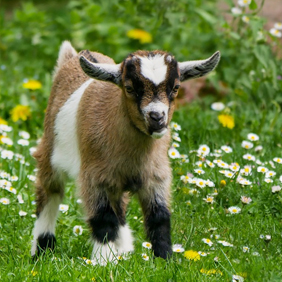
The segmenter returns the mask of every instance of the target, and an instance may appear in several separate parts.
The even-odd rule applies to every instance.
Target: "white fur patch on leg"
[[[34,236],[32,244],[31,253],[32,256],[35,255],[37,248],[37,240],[40,235],[48,233],[55,234],[55,227],[58,211],[59,205],[61,201],[61,198],[59,194],[55,194],[50,197],[48,202],[45,206],[42,211],[39,215],[39,218],[36,220],[33,232],[33,236]]]
[[[120,227],[118,233],[118,237],[115,243],[119,255],[120,254],[131,252],[134,250],[133,239],[132,235],[131,230],[128,225],[126,225]]]
[[[107,244],[102,244],[94,240],[94,245],[92,254],[91,258],[93,266],[97,264],[105,266],[107,263],[115,260],[117,255],[117,251],[116,248],[115,243],[111,242],[105,243]]]

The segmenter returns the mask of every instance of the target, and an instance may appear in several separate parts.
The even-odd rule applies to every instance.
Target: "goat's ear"
[[[99,80],[112,82],[118,85],[120,85],[121,81],[121,71],[120,69],[121,65],[119,64],[107,64],[93,63],[87,59],[83,56],[80,56],[79,61],[80,59],[80,64],[83,70],[86,74],[92,78],[98,79]]]
[[[180,72],[180,81],[184,81],[189,79],[203,76],[212,71],[217,65],[220,59],[220,52],[218,51],[215,53],[209,58],[205,60],[189,61],[183,62],[179,62],[178,64]]]

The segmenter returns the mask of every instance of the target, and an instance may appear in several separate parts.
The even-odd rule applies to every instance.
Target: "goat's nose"
[[[149,113],[150,118],[153,120],[157,122],[159,122],[164,118],[165,114],[164,112],[157,112],[153,111]]]

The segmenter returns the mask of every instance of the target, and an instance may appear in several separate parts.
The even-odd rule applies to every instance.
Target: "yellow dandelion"
[[[10,113],[13,121],[16,122],[20,119],[24,121],[26,121],[31,115],[30,107],[28,106],[22,105],[18,105],[12,109]]]
[[[8,125],[8,122],[1,118],[0,119],[0,124],[7,125]]]
[[[203,269],[203,268],[199,271],[202,273],[208,275],[218,274],[223,275],[223,274],[220,270],[216,269],[209,269],[211,270]]]
[[[233,117],[229,115],[226,114],[222,114],[218,116],[218,118],[219,122],[224,126],[222,127],[226,127],[230,129],[233,129],[235,125],[235,122]]]
[[[29,272],[33,275],[31,276],[35,276],[39,273],[37,271],[31,270],[31,272]]]
[[[226,186],[226,181],[225,180],[221,180],[220,183],[221,188],[222,187]]]
[[[31,90],[35,90],[43,88],[42,87],[42,86],[41,82],[40,82],[36,80],[29,80],[26,82],[22,84],[23,88]]]
[[[197,261],[200,260],[200,254],[198,252],[191,250],[186,251],[184,252],[184,256],[185,258],[193,261]]]
[[[130,37],[128,38],[139,40],[140,43],[142,44],[151,43],[152,41],[152,35],[149,33],[143,30],[139,29],[132,29],[127,32],[127,37]]]

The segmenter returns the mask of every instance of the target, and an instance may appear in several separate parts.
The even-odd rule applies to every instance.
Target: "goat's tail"
[[[64,41],[61,46],[60,48],[59,55],[57,60],[57,64],[55,67],[53,75],[53,79],[54,79],[58,71],[62,66],[64,64],[70,59],[75,56],[77,55],[77,53],[75,49],[74,49],[69,41]]]

